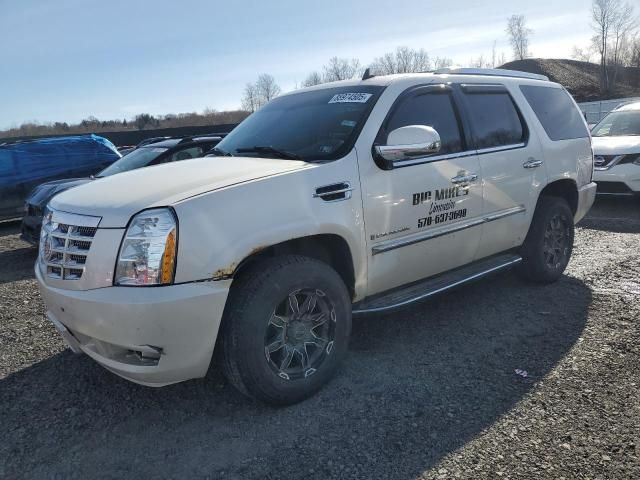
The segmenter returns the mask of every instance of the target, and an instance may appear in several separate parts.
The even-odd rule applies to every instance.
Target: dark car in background
[[[148,139],[142,142],[133,150],[95,175],[78,178],[70,178],[44,183],[35,188],[28,197],[24,206],[24,215],[22,223],[22,238],[35,245],[39,242],[41,225],[44,209],[53,196],[76,186],[84,184],[93,180],[139,168],[204,156],[210,150],[223,138],[225,134],[211,134],[176,138],[160,138]]]
[[[0,221],[23,217],[25,200],[34,187],[48,181],[64,178],[88,176],[105,168],[122,157],[114,144],[105,138],[95,135],[82,135],[17,141],[0,143]]]

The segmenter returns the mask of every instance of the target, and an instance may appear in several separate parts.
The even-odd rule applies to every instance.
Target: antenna
[[[363,75],[362,79],[363,81],[375,77],[375,75],[372,75],[370,72],[370,68],[366,68],[366,69]]]

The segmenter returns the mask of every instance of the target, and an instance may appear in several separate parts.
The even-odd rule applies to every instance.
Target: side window
[[[466,97],[473,134],[478,149],[506,146],[522,143],[525,139],[525,128],[511,97],[505,92],[471,92],[466,94]]]
[[[464,147],[461,133],[451,95],[447,93],[427,93],[407,97],[395,108],[390,118],[386,121],[378,139],[380,143],[386,144],[388,133],[398,128],[411,125],[420,125],[431,126],[439,133],[441,140],[441,149],[437,155],[461,152]]]
[[[176,152],[170,155],[163,163],[166,163],[194,158],[202,157],[204,153],[204,149],[200,146],[195,146],[193,147],[187,148]]]
[[[549,137],[553,141],[588,137],[589,133],[581,114],[565,90],[561,88],[521,85],[520,89]]]

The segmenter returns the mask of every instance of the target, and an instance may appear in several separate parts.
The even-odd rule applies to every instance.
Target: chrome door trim
[[[430,291],[407,300],[382,307],[357,310],[353,310],[352,314],[356,315],[386,311],[400,307],[405,306],[443,292],[496,271],[509,267],[522,261],[522,257],[518,257],[501,264],[482,271],[461,279],[457,281],[434,290]]]
[[[429,240],[477,226],[504,218],[509,216],[526,212],[524,205],[513,207],[500,211],[478,218],[469,220],[452,225],[447,225],[440,228],[403,238],[385,241],[380,243],[372,248],[372,256],[425,241]]]
[[[511,150],[525,147],[526,143],[522,142],[520,143],[496,147],[485,148],[477,150],[469,150],[449,154],[437,155],[408,160],[394,161],[394,168],[398,168],[434,162],[443,160],[447,160],[472,156]]]
[[[490,214],[484,217],[486,223],[504,218],[513,215],[526,212],[524,205],[518,205],[520,206],[513,207]]]
[[[476,150],[465,150],[467,151],[453,153],[449,154],[437,155],[408,160],[400,160],[394,162],[394,168],[398,168],[434,162],[443,160],[447,160],[472,156],[476,155]]]
[[[478,149],[476,152],[478,155],[497,152],[510,150],[525,147],[527,143],[521,142],[520,143],[501,146],[493,147]]]

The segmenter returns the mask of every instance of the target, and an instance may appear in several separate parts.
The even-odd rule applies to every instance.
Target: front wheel
[[[564,199],[556,197],[543,197],[539,199],[528,234],[521,249],[522,262],[517,270],[521,277],[539,283],[552,283],[560,278],[567,266],[572,253],[574,238],[574,226],[573,215],[569,206]]]
[[[347,350],[351,326],[351,301],[346,287],[340,276],[325,263],[307,257],[289,255],[265,260],[237,278],[225,310],[221,343],[225,376],[242,393],[267,403],[279,405],[293,404],[310,396],[323,386],[334,374]]]

